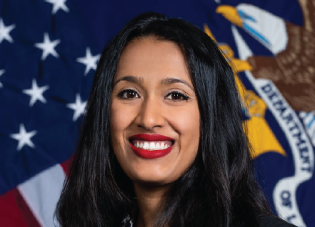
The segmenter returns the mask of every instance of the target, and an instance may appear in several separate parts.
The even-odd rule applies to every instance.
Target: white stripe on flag
[[[59,199],[65,177],[65,174],[61,166],[58,164],[38,174],[21,184],[17,187],[22,196],[37,220],[42,227],[54,227],[59,225],[53,220],[53,216],[58,199]]]

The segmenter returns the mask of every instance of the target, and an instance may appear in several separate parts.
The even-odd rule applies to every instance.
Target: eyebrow
[[[180,83],[184,84],[190,88],[194,91],[194,88],[189,84],[185,81],[177,78],[170,77],[163,79],[161,82],[161,84],[169,84]]]
[[[114,82],[113,87],[118,83],[122,81],[127,81],[133,83],[143,83],[143,78],[141,77],[132,76],[128,75],[129,76],[125,76],[118,79]]]
[[[143,83],[144,80],[143,77],[139,77],[128,75],[129,76],[125,76],[118,79],[114,82],[113,87],[118,83],[122,81],[127,81],[133,83]],[[171,77],[167,77],[167,78],[162,79],[161,84],[165,84],[167,85],[177,83],[181,83],[187,86],[193,90],[194,92],[194,88],[189,84],[185,81],[180,79]]]

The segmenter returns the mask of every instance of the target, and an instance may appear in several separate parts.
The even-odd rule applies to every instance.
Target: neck
[[[137,198],[138,208],[138,213],[136,227],[152,227],[155,219],[158,215],[159,209],[164,197],[167,190],[167,186],[159,187],[145,186],[135,183],[134,185],[135,193]]]

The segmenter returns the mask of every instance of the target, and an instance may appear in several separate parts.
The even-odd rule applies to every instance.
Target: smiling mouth
[[[132,140],[131,143],[136,147],[142,149],[151,151],[158,150],[163,150],[169,148],[171,145],[172,147],[173,142],[169,140],[161,141],[154,141],[136,140]]]
[[[157,134],[136,134],[138,135],[134,135],[129,138],[129,143],[131,147],[135,154],[142,158],[148,159],[152,159],[162,157],[166,155],[171,152],[172,149],[175,142],[175,140],[169,137]]]

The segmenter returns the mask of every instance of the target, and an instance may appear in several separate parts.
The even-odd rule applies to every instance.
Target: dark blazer
[[[275,217],[261,217],[263,218],[259,218],[258,222],[260,227],[297,227],[294,225],[290,224],[283,220],[279,219]]]

